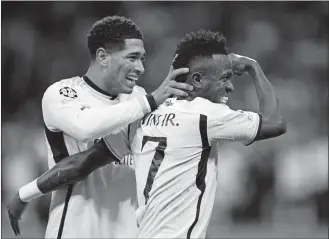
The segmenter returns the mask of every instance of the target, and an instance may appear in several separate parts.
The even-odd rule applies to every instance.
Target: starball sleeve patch
[[[70,98],[75,99],[78,97],[77,92],[73,89],[69,87],[63,87],[59,90],[59,94],[66,97]]]

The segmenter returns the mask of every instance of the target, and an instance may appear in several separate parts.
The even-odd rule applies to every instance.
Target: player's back
[[[137,194],[139,207],[137,211],[137,217],[139,224],[139,230],[138,237],[143,238],[196,238],[205,237],[206,230],[210,217],[215,196],[217,167],[214,158],[209,159],[209,154],[211,149],[207,134],[207,114],[201,110],[206,100],[198,98],[191,102],[183,100],[169,99],[155,111],[145,117],[141,122],[132,141],[132,151],[134,159],[137,187]]]
[[[50,210],[50,214],[46,234],[46,238],[62,237],[65,238],[110,238],[127,237],[134,238],[137,232],[135,212],[136,192],[134,172],[132,162],[129,157],[127,160],[122,160],[120,164],[114,163],[103,167],[90,174],[86,179],[68,187],[53,192]],[[91,83],[79,77],[74,78],[63,80],[54,84],[48,88],[43,99],[43,110],[48,151],[48,163],[50,167],[66,156],[75,154],[88,149],[95,143],[95,140],[86,140],[82,141],[74,137],[67,132],[63,132],[57,128],[58,123],[53,119],[56,112],[46,112],[50,109],[54,109],[56,103],[58,111],[64,110],[68,110],[67,117],[76,117],[77,122],[80,114],[74,115],[72,111],[81,111],[108,105],[114,105],[122,101],[128,100],[131,95],[120,95],[115,99],[103,94],[93,87]],[[145,91],[135,88],[133,94],[144,94]],[[61,112],[63,116],[60,120],[65,121],[65,114]],[[70,118],[73,122],[75,118]]]

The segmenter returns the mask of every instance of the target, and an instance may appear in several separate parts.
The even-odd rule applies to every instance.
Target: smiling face
[[[143,41],[139,39],[126,39],[123,48],[119,50],[109,53],[107,57],[108,58],[108,62],[106,70],[105,83],[108,89],[111,89],[111,94],[118,94],[123,93],[128,94],[132,93],[134,87],[140,75],[144,73],[143,61],[144,61],[146,53],[144,48]]]
[[[230,93],[234,91],[234,87],[232,83],[229,79],[233,74],[231,61],[227,55],[221,55],[213,55],[212,57],[200,58],[194,61],[193,65],[193,69],[191,74],[192,78],[192,82],[196,89],[197,89],[196,96],[202,97],[207,99],[215,103],[219,103],[226,104],[229,98]]]

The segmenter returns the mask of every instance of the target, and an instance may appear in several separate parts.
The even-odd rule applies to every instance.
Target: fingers
[[[19,220],[15,220],[15,224],[16,230],[18,235],[20,235],[20,229],[19,224]]]
[[[193,86],[189,84],[177,82],[176,81],[172,81],[171,83],[171,87],[174,88],[181,90],[188,91],[193,91]]]
[[[8,213],[10,221],[11,226],[15,234],[15,236],[20,235],[20,231],[18,221],[10,212],[9,210]]]
[[[185,74],[189,72],[189,68],[178,68],[180,69],[173,70],[171,74],[171,80],[174,80],[178,75]]]
[[[169,74],[171,74],[173,71],[174,70],[173,65],[171,65],[169,70]]]
[[[173,64],[178,55],[177,53],[174,57],[174,58],[171,65],[170,64],[169,74],[170,74],[174,71]]]
[[[182,90],[181,90],[174,88],[169,88],[168,92],[170,95],[174,95],[176,97],[181,96],[179,97],[184,97],[184,98],[188,96],[188,93]]]
[[[173,59],[172,64],[174,63],[178,55],[179,54],[176,54]]]
[[[19,224],[17,219],[13,219],[13,224],[16,231],[15,233],[16,237],[18,235],[20,235],[20,231]]]
[[[193,86],[185,83],[181,83],[173,81],[172,80],[170,87],[168,89],[170,95],[173,95],[183,97],[187,97],[188,95],[187,91],[193,91]]]

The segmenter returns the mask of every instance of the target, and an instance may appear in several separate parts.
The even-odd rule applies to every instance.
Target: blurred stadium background
[[[202,28],[221,31],[227,37],[229,51],[249,56],[256,59],[261,65],[268,78],[274,85],[288,123],[288,132],[282,137],[244,147],[237,144],[228,145],[219,158],[219,177],[216,201],[208,231],[208,238],[328,238],[328,232],[328,40],[327,36],[328,2],[123,2],[2,2],[2,20],[1,24],[2,44],[1,50],[2,118],[2,168],[1,172],[2,182],[2,238],[14,238],[7,219],[6,205],[20,187],[43,173],[47,168],[46,152],[41,111],[41,99],[44,91],[51,84],[61,79],[84,74],[88,67],[89,59],[85,37],[92,24],[103,16],[117,14],[129,17],[138,24],[144,33],[148,58],[145,64],[146,71],[139,83],[149,92],[155,89],[166,76],[178,40],[187,32]],[[27,210],[21,222],[22,238],[40,238],[44,236],[50,197],[48,195],[33,203]],[[247,77],[237,77],[233,79],[236,90],[230,101],[230,106],[235,109],[258,110],[258,104],[252,80]]]

